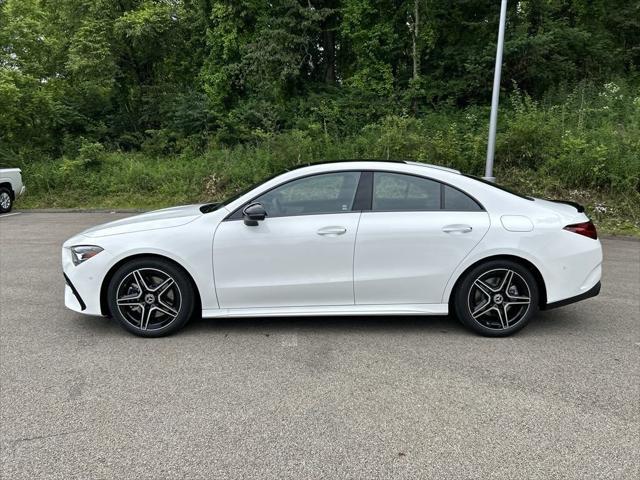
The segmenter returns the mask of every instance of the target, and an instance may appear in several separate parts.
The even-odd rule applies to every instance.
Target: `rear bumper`
[[[600,241],[563,230],[559,235],[554,235],[552,242],[544,242],[538,248],[537,258],[541,259],[539,269],[545,282],[546,292],[546,300],[548,304],[555,304],[576,297],[580,297],[593,289],[596,284],[601,281],[603,253]]]
[[[23,196],[26,191],[26,187],[23,185],[17,193],[16,197],[20,197]]]
[[[549,303],[543,307],[543,310],[546,310],[555,308],[560,307],[574,303],[593,297],[597,296],[600,292],[601,288],[601,283],[599,280],[591,289],[581,294],[562,300],[550,303]]]

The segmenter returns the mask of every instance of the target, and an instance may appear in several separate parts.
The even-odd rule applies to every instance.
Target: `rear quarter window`
[[[448,185],[444,185],[444,200],[443,209],[449,211],[481,211],[482,209],[476,201],[461,191]]]

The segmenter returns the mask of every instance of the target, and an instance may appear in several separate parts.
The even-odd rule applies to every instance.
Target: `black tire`
[[[13,204],[13,196],[11,190],[5,187],[0,187],[0,213],[8,213],[12,210]]]
[[[135,259],[125,264],[118,269],[110,280],[107,292],[108,305],[111,314],[124,329],[136,335],[144,337],[159,337],[171,334],[183,327],[192,316],[195,302],[194,287],[187,273],[180,267],[172,262],[158,258],[147,257]]]
[[[508,336],[524,328],[530,320],[538,311],[539,299],[539,289],[535,278],[529,270],[518,263],[507,260],[492,260],[481,264],[471,269],[459,282],[454,293],[453,304],[457,318],[467,327],[482,335],[494,337]],[[505,286],[505,279],[509,281]]]

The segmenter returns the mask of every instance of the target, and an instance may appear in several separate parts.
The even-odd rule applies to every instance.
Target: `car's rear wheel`
[[[0,213],[7,213],[11,211],[13,205],[13,201],[12,196],[10,190],[5,187],[0,187]]]
[[[118,269],[110,281],[107,293],[110,312],[126,330],[137,335],[147,337],[158,337],[170,334],[184,326],[191,316],[194,306],[194,290],[188,275],[178,266],[169,261],[156,258],[140,258],[127,263]]]
[[[529,270],[518,263],[508,260],[495,260],[480,264],[467,273],[458,285],[454,295],[454,306],[457,317],[462,323],[478,333],[488,336],[507,336],[523,328],[538,310],[539,289],[535,278]]]

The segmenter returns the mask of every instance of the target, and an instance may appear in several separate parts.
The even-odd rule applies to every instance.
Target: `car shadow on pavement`
[[[196,333],[219,330],[227,332],[232,330],[236,332],[272,332],[280,334],[303,330],[334,331],[338,330],[344,333],[370,331],[375,332],[386,331],[407,332],[412,331],[419,332],[464,333],[464,328],[455,318],[448,316],[375,316],[310,316],[308,317],[277,317],[193,319],[185,328],[185,332]]]
[[[478,335],[465,328],[454,316],[337,316],[279,317],[223,318],[194,318],[180,331],[176,335],[189,335],[241,333],[248,334],[284,334],[305,331],[334,332],[359,334],[363,332],[384,333],[449,334],[460,336],[469,335],[477,337]],[[577,307],[565,309],[539,312],[524,329],[514,335],[521,336],[571,335],[577,330],[588,330],[589,325]],[[118,326],[116,320],[106,317],[90,317],[78,315],[76,325],[87,333],[100,336],[123,335],[130,335]]]
[[[438,333],[448,333],[458,335],[478,335],[464,327],[453,315],[446,316],[334,316],[233,318],[192,319],[184,329],[185,333],[201,333],[219,330],[226,332],[272,332],[282,334],[302,330],[335,331],[359,333],[364,331],[379,332],[410,332],[423,334]],[[570,306],[563,309],[538,312],[526,327],[513,335],[522,336],[537,336],[573,334],[578,330],[588,330],[591,322],[587,321],[581,311],[580,306]]]

